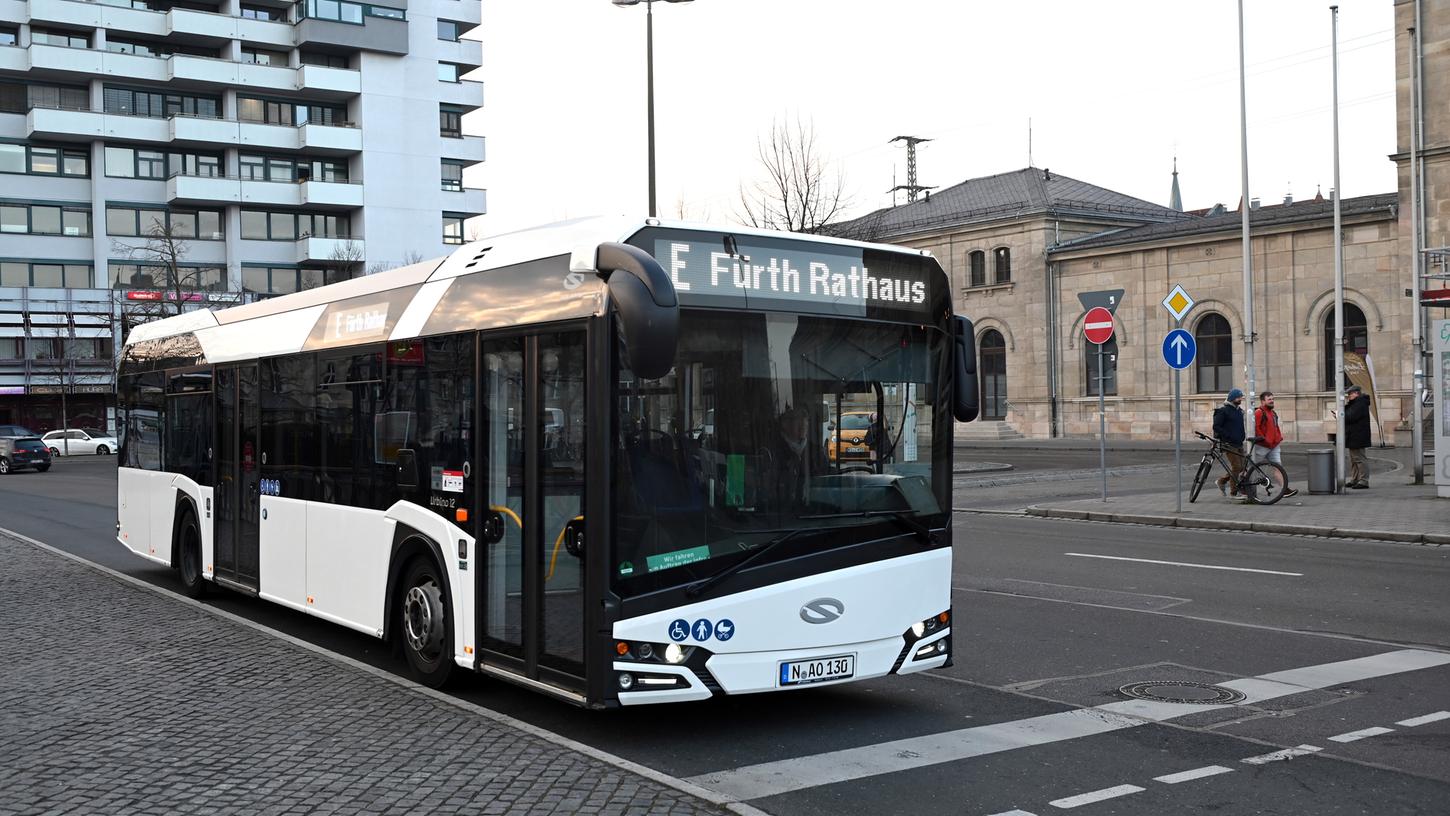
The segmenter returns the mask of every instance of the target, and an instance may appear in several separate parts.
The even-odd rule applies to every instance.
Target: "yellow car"
[[[832,432],[827,443],[828,460],[832,462],[843,462],[854,461],[869,462],[872,458],[872,451],[866,440],[871,418],[870,412],[862,411],[842,412],[840,419],[840,427]]]

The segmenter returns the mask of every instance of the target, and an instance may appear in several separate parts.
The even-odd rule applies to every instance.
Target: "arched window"
[[[1221,314],[1209,312],[1200,319],[1194,331],[1197,353],[1195,365],[1197,374],[1196,389],[1198,393],[1226,393],[1233,385],[1233,339],[1229,323]]]
[[[1117,339],[1115,335],[1102,348],[1104,387],[1104,395],[1117,395],[1116,381],[1117,359]],[[1098,396],[1098,361],[1099,357],[1098,345],[1090,342],[1083,342],[1081,346],[1083,350],[1086,376],[1085,385],[1085,395],[1090,396]]]
[[[970,274],[969,285],[973,287],[978,287],[986,285],[985,270],[985,253],[980,250],[970,252],[968,257]]]
[[[1011,282],[1011,267],[1010,250],[1005,247],[1001,247],[994,250],[995,283],[1000,284]]]
[[[1344,349],[1348,352],[1355,352],[1365,356],[1368,352],[1368,333],[1366,319],[1361,309],[1354,304],[1346,302],[1343,308],[1344,336]],[[1333,392],[1335,385],[1334,312],[1332,308],[1325,314],[1323,335],[1324,339],[1323,346],[1325,351],[1324,388]]]
[[[1006,349],[1002,334],[995,330],[989,329],[983,333],[979,342],[982,413],[983,420],[1000,420],[1006,418],[1007,398],[1007,382]]]

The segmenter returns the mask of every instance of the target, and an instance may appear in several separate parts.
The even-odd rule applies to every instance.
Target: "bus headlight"
[[[926,627],[924,622],[919,621],[911,625],[911,631],[914,636],[918,638],[922,637],[926,631]]]
[[[674,664],[679,664],[688,659],[692,648],[673,643],[666,646],[664,654],[664,658],[667,663]]]

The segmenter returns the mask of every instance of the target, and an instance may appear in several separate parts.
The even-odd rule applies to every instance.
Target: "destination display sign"
[[[932,313],[944,277],[933,259],[907,252],[868,251],[845,245],[748,235],[730,236],[726,234],[660,229],[651,231],[643,245],[671,276],[682,305],[716,305],[743,308],[823,312],[840,315],[925,318]]]

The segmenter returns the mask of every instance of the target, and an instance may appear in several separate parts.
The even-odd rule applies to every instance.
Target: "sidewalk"
[[[722,812],[608,754],[572,750],[558,736],[512,726],[489,712],[335,656],[288,641],[180,598],[169,597],[27,543],[0,534],[0,632],[0,700],[0,814],[45,813],[169,814],[174,813],[256,814],[362,813],[701,814]],[[578,717],[612,716],[580,710]]]
[[[1027,515],[1205,529],[1232,530],[1393,541],[1437,545],[1450,544],[1450,500],[1437,499],[1434,485],[1408,485],[1408,472],[1402,469],[1372,477],[1372,489],[1363,491],[1351,490],[1342,495],[1310,495],[1306,491],[1271,506],[1244,504],[1223,497],[1210,482],[1195,503],[1189,503],[1186,489],[1192,474],[1186,474],[1182,513],[1177,513],[1173,490],[1109,498],[1107,502],[1095,499],[1038,503],[1026,509]]]

